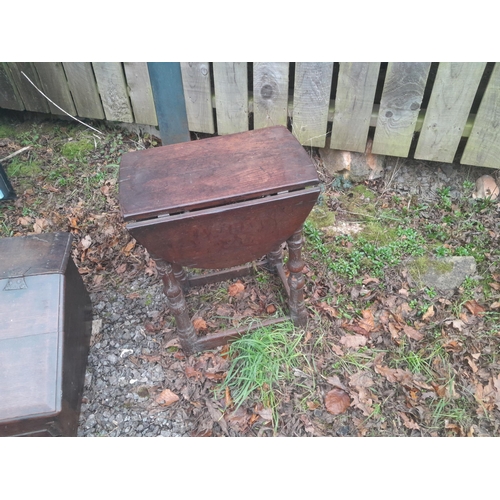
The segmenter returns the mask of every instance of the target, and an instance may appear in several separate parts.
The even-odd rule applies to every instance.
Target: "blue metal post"
[[[190,137],[187,118],[180,63],[170,62],[154,62],[148,64],[148,68],[153,94],[162,143],[164,145],[190,141]]]

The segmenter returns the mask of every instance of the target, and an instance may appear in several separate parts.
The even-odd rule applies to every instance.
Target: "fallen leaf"
[[[203,374],[199,371],[195,369],[191,366],[186,366],[185,369],[185,373],[188,378],[195,378],[198,380],[202,378]]]
[[[403,421],[403,425],[407,428],[410,429],[419,430],[420,428],[418,424],[407,416],[406,414],[402,412],[398,412]]]
[[[405,333],[408,337],[413,339],[419,341],[425,336],[412,327],[408,325],[404,325],[403,329]]]
[[[368,331],[369,332],[373,331],[375,328],[375,320],[372,311],[368,309],[361,311],[363,318],[363,319],[359,321],[359,326]]]
[[[465,302],[464,306],[468,309],[471,314],[475,315],[475,316],[484,314],[485,310],[482,306],[481,306],[474,300],[470,300],[466,302]]]
[[[227,408],[231,408],[233,405],[233,401],[231,396],[229,387],[226,387],[225,394],[225,407]]]
[[[130,255],[131,250],[134,248],[136,243],[135,240],[131,240],[122,250],[122,251],[126,256]]]
[[[356,335],[352,335],[342,336],[340,339],[340,343],[344,345],[349,348],[357,349],[361,347],[366,345],[367,340],[366,336],[354,334]]]
[[[87,249],[91,246],[92,242],[92,237],[91,239],[90,235],[86,235],[85,237],[81,239],[80,244],[82,250],[86,250]]]
[[[341,414],[345,412],[349,407],[351,403],[351,400],[349,396],[346,392],[339,388],[334,388],[326,394],[325,401],[325,406],[328,412],[335,415]]]
[[[321,405],[317,402],[309,401],[305,404],[307,404],[308,409],[312,411],[318,408]]]
[[[413,374],[407,370],[399,369],[393,369],[386,366],[376,365],[374,370],[381,375],[385,376],[388,381],[393,383],[396,382],[402,383],[404,385],[409,387],[413,386],[414,382]]]
[[[359,371],[354,374],[350,376],[350,380],[349,385],[353,387],[360,388],[367,388],[373,386],[373,380],[370,373],[365,371]]]
[[[336,355],[341,357],[344,356],[344,351],[337,345],[332,343],[330,347],[331,347],[332,350]]]
[[[432,304],[427,310],[422,317],[423,321],[425,321],[434,316],[435,314],[434,306]]]
[[[125,272],[127,268],[127,264],[125,263],[122,264],[116,268],[116,272],[119,274],[121,274]]]
[[[179,397],[171,391],[168,389],[164,389],[155,399],[155,401],[159,404],[163,406],[168,406],[178,401]]]
[[[243,293],[245,287],[242,282],[238,280],[236,283],[230,285],[228,291],[229,295],[233,297],[235,297]]]
[[[49,226],[47,219],[37,218],[33,226],[33,231],[38,234],[42,233],[43,230]]]
[[[207,329],[207,325],[204,319],[200,317],[193,319],[193,325],[196,331],[205,330]]]
[[[329,315],[333,318],[338,318],[340,317],[337,310],[329,305],[325,302],[321,302],[317,307],[321,310]]]
[[[458,319],[454,320],[448,321],[445,322],[446,325],[450,325],[455,329],[462,331],[462,330],[465,325],[465,324],[462,320]]]
[[[25,226],[27,226],[32,223],[32,218],[30,217],[19,217],[18,220],[18,224]]]
[[[490,309],[496,309],[500,308],[500,302],[494,302],[490,305]]]

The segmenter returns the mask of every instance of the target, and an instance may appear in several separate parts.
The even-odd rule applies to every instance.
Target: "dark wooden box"
[[[76,436],[77,431],[92,324],[92,310],[91,301],[76,267],[70,256],[72,236],[66,233],[53,233],[0,239],[0,436],[28,435],[33,436]]]

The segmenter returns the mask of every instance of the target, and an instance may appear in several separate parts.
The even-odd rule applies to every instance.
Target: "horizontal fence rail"
[[[294,63],[194,62],[171,63],[117,62],[101,63],[79,62],[0,63],[0,108],[23,110],[60,115],[65,114],[41,95],[23,74],[57,105],[75,117],[156,126],[170,132],[161,137],[166,144],[172,137],[189,137],[188,132],[225,135],[275,125],[286,125],[304,146],[364,152],[371,137],[372,153],[442,162],[459,161],[463,164],[500,169],[500,63],[416,62],[364,63],[298,62]]]

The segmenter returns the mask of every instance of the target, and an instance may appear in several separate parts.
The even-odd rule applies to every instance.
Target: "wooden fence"
[[[62,114],[31,85],[22,72],[51,99],[70,114],[84,118],[157,126],[164,130],[180,126],[186,128],[183,140],[190,139],[187,130],[210,134],[229,134],[279,124],[288,126],[303,145],[365,152],[368,136],[373,138],[372,153],[443,162],[459,161],[466,165],[500,168],[500,63],[397,63],[315,63],[307,62],[285,63],[123,63],[47,63],[3,63],[0,67],[0,108]]]

